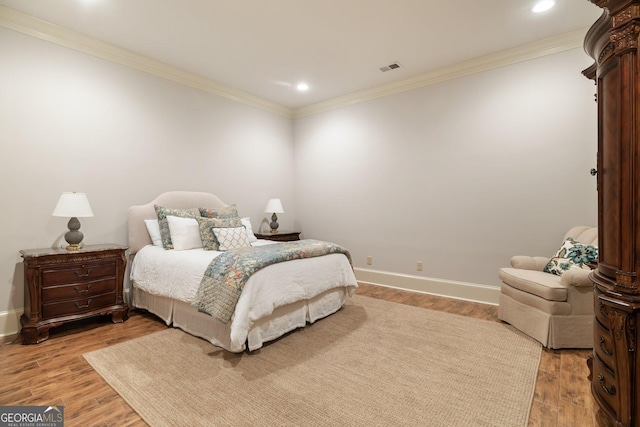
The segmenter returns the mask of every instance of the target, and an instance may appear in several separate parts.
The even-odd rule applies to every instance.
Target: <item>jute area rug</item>
[[[526,426],[531,405],[541,350],[539,344],[506,325],[363,297],[355,296],[337,313],[285,336],[252,353],[232,354],[177,329],[169,329],[83,355],[90,364],[128,403],[151,426],[435,426]]]

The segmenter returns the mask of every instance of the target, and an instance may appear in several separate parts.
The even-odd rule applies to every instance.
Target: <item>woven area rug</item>
[[[252,353],[232,354],[177,329],[170,329],[85,354],[86,360],[150,426],[352,426],[389,426],[404,425],[437,426],[526,426],[533,395],[541,348],[539,344],[505,324],[474,319],[355,295],[338,313],[292,333]]]

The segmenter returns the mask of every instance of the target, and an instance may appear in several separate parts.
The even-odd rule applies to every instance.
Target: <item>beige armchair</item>
[[[569,269],[560,276],[542,271],[552,257],[514,256],[511,260],[512,268],[501,268],[498,275],[502,281],[498,317],[550,348],[593,348],[593,284],[588,277],[590,270],[580,269]],[[573,228],[565,235],[563,240],[570,238],[581,243],[597,246],[597,228],[579,226]]]

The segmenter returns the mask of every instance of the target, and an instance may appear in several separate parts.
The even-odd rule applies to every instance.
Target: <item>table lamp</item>
[[[271,229],[271,233],[277,233],[278,231],[277,213],[284,213],[283,207],[280,199],[270,199],[267,204],[265,208],[265,213],[272,213],[270,225]]]
[[[65,239],[68,244],[66,249],[70,251],[77,250],[81,248],[80,244],[83,239],[83,233],[79,231],[81,225],[78,217],[93,217],[93,213],[90,206],[89,202],[85,193],[69,192],[64,192],[60,197],[54,210],[51,216],[62,217],[70,217],[68,224],[69,231],[65,235]]]

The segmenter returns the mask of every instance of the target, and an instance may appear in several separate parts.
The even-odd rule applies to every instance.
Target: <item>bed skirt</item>
[[[232,352],[241,352],[247,348],[251,351],[258,349],[266,342],[273,340],[289,332],[332,314],[340,309],[347,300],[347,288],[341,287],[326,291],[308,300],[299,301],[276,308],[272,314],[253,322],[246,336],[233,336],[232,322],[224,324],[206,314],[199,312],[188,303],[161,296],[150,294],[141,290],[133,285],[133,307],[146,310],[156,315],[168,325],[179,328],[192,335],[205,339],[213,344]],[[239,347],[238,342],[243,342]]]

